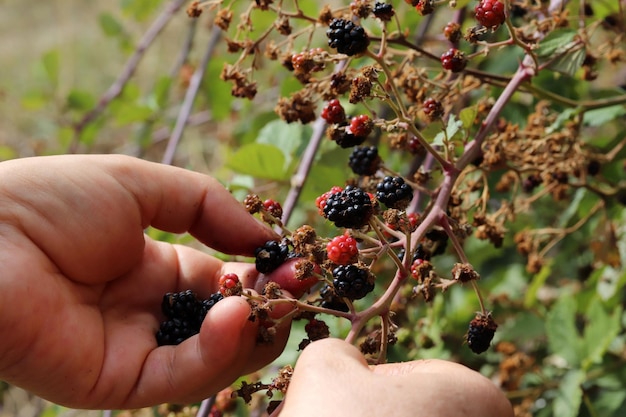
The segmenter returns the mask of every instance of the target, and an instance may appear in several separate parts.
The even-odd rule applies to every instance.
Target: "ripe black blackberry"
[[[177,345],[181,343],[185,340],[199,333],[199,327],[196,322],[196,320],[174,318],[162,322],[159,329],[156,334],[157,343],[159,346],[170,345]]]
[[[383,21],[390,21],[393,17],[395,13],[392,5],[388,3],[383,3],[376,1],[373,9],[373,13],[375,17]]]
[[[273,271],[283,264],[287,257],[289,252],[289,248],[287,244],[276,241],[267,241],[263,246],[259,247],[255,250],[255,263],[257,271],[263,273],[268,273]]]
[[[196,319],[198,316],[201,309],[201,302],[193,291],[188,290],[176,293],[166,293],[163,298],[161,306],[161,310],[166,317],[171,319],[175,318],[180,319]]]
[[[344,297],[350,300],[357,300],[363,298],[374,289],[374,277],[367,268],[361,267],[354,264],[337,266],[332,272],[333,278],[333,284],[336,294],[341,297]]]
[[[200,324],[203,322],[208,312],[217,302],[221,301],[225,297],[219,292],[218,292],[211,295],[208,299],[202,300],[201,304],[200,315]]]
[[[212,294],[209,299],[204,300],[200,300],[194,292],[190,290],[186,290],[178,293],[168,293],[164,295],[161,307],[163,313],[167,319],[161,323],[156,335],[157,342],[159,346],[168,345],[176,345],[194,335],[199,333],[201,326],[208,312],[223,296],[219,293]]]
[[[360,188],[352,186],[348,186],[343,190],[329,196],[324,207],[324,216],[338,227],[355,228],[361,228],[367,223],[373,213],[373,205],[369,194]]]
[[[479,354],[484,352],[488,349],[496,331],[497,325],[490,314],[486,314],[478,313],[472,321],[470,322],[468,331],[466,335],[466,340],[470,348],[474,353]]]
[[[336,48],[338,52],[351,56],[365,52],[368,46],[370,41],[364,29],[360,26],[348,20],[336,18],[332,20],[326,33],[328,40],[329,47]]]
[[[320,291],[320,296],[322,299],[321,307],[337,311],[348,312],[349,308],[347,304],[336,294],[333,288],[329,285],[325,285]]]
[[[348,163],[353,172],[358,175],[371,175],[375,174],[379,167],[381,162],[377,147],[373,146],[368,147],[355,147],[349,158],[349,162]]]
[[[377,184],[376,191],[376,198],[390,208],[403,209],[407,207],[413,197],[413,189],[407,184],[406,184],[403,178],[398,176],[396,177],[386,176],[381,182]]]

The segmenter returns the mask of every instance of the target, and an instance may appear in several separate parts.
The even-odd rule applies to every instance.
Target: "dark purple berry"
[[[375,17],[383,21],[390,21],[393,17],[395,13],[393,6],[389,3],[385,3],[376,1],[375,5],[373,9],[373,13]]]
[[[376,191],[376,198],[388,207],[392,208],[405,209],[413,198],[413,189],[406,183],[402,177],[396,177],[386,176],[381,182],[377,184]]]
[[[470,348],[474,353],[479,354],[484,352],[488,349],[496,331],[497,325],[490,314],[485,315],[479,312],[471,322],[470,322],[468,331],[466,335],[466,340]]]
[[[259,247],[255,251],[255,265],[258,272],[263,273],[268,273],[273,271],[283,264],[289,253],[289,249],[288,245],[277,241],[267,241],[263,246]]]
[[[362,228],[368,221],[373,213],[373,205],[369,194],[357,187],[351,186],[347,186],[344,190],[330,195],[327,199],[323,211],[326,218],[334,223],[336,227],[357,228]]]
[[[333,286],[337,295],[352,300],[357,300],[363,298],[374,289],[374,277],[370,272],[368,268],[360,267],[354,264],[337,266],[332,272],[333,278]]]
[[[364,29],[360,26],[348,20],[335,18],[330,24],[326,34],[328,38],[328,43],[330,47],[337,49],[337,52],[352,56],[365,52],[369,44],[369,38]]]
[[[374,145],[369,147],[355,147],[351,155],[350,155],[348,164],[354,173],[358,175],[372,175],[376,173],[381,163],[381,159],[378,153],[378,149]]]

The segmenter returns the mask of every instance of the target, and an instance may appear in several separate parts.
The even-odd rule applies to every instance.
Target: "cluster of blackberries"
[[[162,301],[161,308],[162,312],[167,319],[161,323],[156,335],[157,342],[159,346],[168,345],[177,345],[192,336],[199,333],[201,325],[209,310],[218,302],[223,299],[223,295],[219,293],[212,294],[208,299],[200,300],[192,290],[187,290],[182,292],[165,294]]]

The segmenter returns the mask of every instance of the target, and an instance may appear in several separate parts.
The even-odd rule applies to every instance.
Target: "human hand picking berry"
[[[205,175],[124,156],[62,156],[19,159],[0,163],[0,262],[3,268],[0,286],[0,379],[24,388],[54,402],[79,408],[133,408],[167,402],[188,403],[206,398],[239,377],[268,363],[282,351],[289,332],[289,322],[278,328],[272,345],[256,345],[257,324],[248,320],[252,310],[242,297],[227,297],[214,306],[202,324],[200,334],[176,346],[157,347],[155,333],[163,316],[159,309],[164,294],[190,289],[206,298],[219,290],[218,277],[235,272],[245,287],[253,287],[258,277],[253,263],[226,263],[192,248],[152,240],[143,233],[148,226],[175,233],[187,231],[207,245],[223,252],[252,256],[256,247],[276,237],[270,229],[256,221],[217,181]],[[277,269],[272,275],[290,275],[288,267]]]
[[[423,360],[374,366],[369,367],[357,348],[341,340],[329,338],[311,343],[305,348],[296,365],[283,406],[280,412],[279,417],[385,416],[406,417],[513,417],[513,411],[510,403],[499,389],[485,377],[459,364],[441,360]]]

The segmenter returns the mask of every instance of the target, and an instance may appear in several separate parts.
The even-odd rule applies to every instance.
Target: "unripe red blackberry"
[[[276,201],[272,199],[267,199],[263,202],[263,206],[266,211],[274,217],[278,219],[281,219],[283,212],[282,206]]]
[[[338,296],[346,298],[350,300],[357,300],[363,298],[374,289],[374,277],[371,273],[368,268],[362,267],[352,264],[348,265],[341,265],[335,268],[332,273],[333,277],[333,286]]]
[[[349,126],[346,122],[345,124],[333,125],[328,128],[326,132],[330,139],[337,143],[340,147],[345,149],[360,145],[367,139],[367,136],[358,136],[352,133],[349,129]]]
[[[428,119],[432,121],[436,120],[442,117],[444,113],[443,105],[439,101],[432,98],[429,98],[424,101],[423,106],[423,110]]]
[[[334,99],[329,101],[327,105],[322,110],[321,116],[327,123],[332,124],[337,124],[345,122],[346,116],[345,111],[338,99]]]
[[[362,27],[348,20],[335,18],[330,23],[329,28],[326,32],[328,39],[328,43],[330,47],[337,49],[337,52],[351,56],[363,53],[366,51],[370,41],[368,36]]]
[[[268,241],[263,245],[255,250],[255,263],[257,271],[264,273],[268,273],[273,271],[283,264],[287,257],[289,252],[289,248],[286,244],[275,241]]]
[[[334,263],[343,265],[355,262],[358,254],[357,242],[354,238],[347,234],[335,237],[326,245],[328,259]]]
[[[505,21],[505,8],[504,4],[497,0],[481,0],[475,8],[475,15],[477,22],[488,28],[494,28],[504,23]]]
[[[241,295],[242,291],[242,285],[237,274],[231,273],[221,275],[218,281],[219,288],[219,292],[224,296]]]
[[[349,125],[348,129],[350,133],[358,137],[367,137],[371,132],[373,128],[373,121],[366,115],[359,115],[352,118]]]
[[[413,189],[406,183],[402,177],[396,177],[386,176],[381,182],[377,184],[376,191],[376,198],[390,208],[403,209],[407,207],[413,197]]]
[[[354,173],[358,175],[372,175],[376,173],[382,161],[378,153],[378,149],[374,145],[369,147],[355,147],[349,158],[348,164]]]
[[[327,198],[324,210],[324,214],[326,218],[334,223],[336,227],[357,228],[362,228],[368,221],[373,213],[373,205],[369,194],[360,188],[351,186],[347,186],[343,191],[331,195]]]
[[[415,6],[416,10],[423,16],[430,14],[434,11],[434,5],[433,0],[418,0]]]
[[[462,34],[461,31],[461,27],[458,23],[454,22],[449,22],[445,27],[443,32],[445,37],[452,43],[457,43],[460,39]]]
[[[450,71],[454,73],[463,71],[467,64],[467,59],[462,51],[455,48],[452,48],[442,54],[440,59],[442,64],[443,68]]]
[[[488,349],[496,331],[497,325],[490,314],[486,314],[478,313],[472,321],[470,322],[468,331],[466,335],[466,340],[470,348],[474,353],[479,354],[484,352]]]
[[[393,6],[389,3],[385,3],[376,1],[374,6],[373,11],[374,16],[382,21],[390,21],[393,17],[395,13]]]

